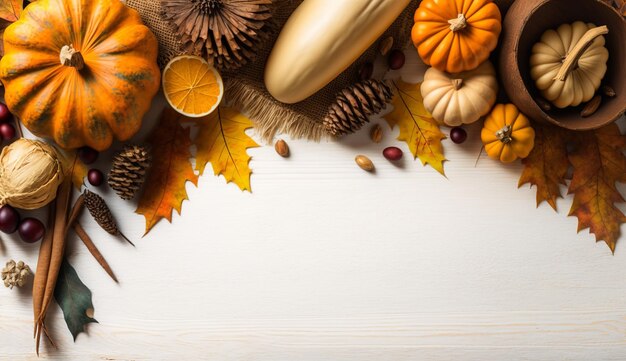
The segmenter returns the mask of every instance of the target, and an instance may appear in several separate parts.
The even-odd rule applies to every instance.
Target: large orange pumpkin
[[[86,145],[98,150],[104,150],[110,146],[114,138],[123,141],[129,139],[139,130],[144,114],[148,111],[152,99],[160,87],[160,72],[156,62],[158,47],[156,38],[142,22],[138,13],[127,7],[118,0],[37,0],[26,8],[18,21],[9,26],[4,33],[4,55],[0,63],[0,78],[5,86],[5,99],[10,110],[20,118],[25,126],[35,135],[53,138],[62,148],[75,148]]]
[[[416,12],[414,18],[415,24],[412,31],[412,40],[420,56],[425,63],[441,71],[452,73],[473,70],[486,60],[495,48],[501,31],[501,15],[497,5],[490,0],[423,0]]]

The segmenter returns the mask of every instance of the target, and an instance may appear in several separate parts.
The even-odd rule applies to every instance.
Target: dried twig
[[[74,230],[79,237],[93,256],[101,266],[113,280],[117,283],[119,282],[108,263],[104,257],[100,252],[82,226],[76,221],[73,225]]]

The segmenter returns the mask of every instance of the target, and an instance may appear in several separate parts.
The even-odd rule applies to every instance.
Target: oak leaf
[[[397,140],[406,142],[415,159],[419,158],[423,165],[429,165],[440,173],[445,176],[443,164],[446,160],[444,153],[443,146],[441,141],[447,137],[441,132],[438,124],[424,107],[423,100],[420,90],[421,83],[413,84],[404,82],[401,79],[393,82],[395,93],[392,102],[394,109],[392,112],[384,116],[384,118],[392,129],[396,126],[401,130]]]
[[[190,181],[197,186],[198,176],[194,172],[190,159],[192,155],[189,148],[192,145],[189,128],[184,128],[181,124],[186,118],[178,113],[170,107],[166,107],[161,116],[159,123],[148,139],[152,150],[152,167],[146,179],[143,192],[139,200],[136,213],[144,215],[146,222],[146,235],[163,217],[171,222],[172,213],[174,209],[180,214],[183,201],[187,199],[186,182]]]
[[[2,19],[10,22],[14,22],[18,20],[20,16],[23,9],[23,0],[0,0],[0,19]]]
[[[615,204],[625,202],[616,185],[617,182],[626,183],[626,157],[623,152],[626,148],[626,136],[622,135],[616,124],[612,124],[597,130],[578,133],[576,146],[569,155],[569,159],[573,167],[573,177],[569,187],[569,194],[575,195],[569,215],[578,217],[578,231],[588,228],[595,236],[597,241],[605,241],[613,253],[621,233],[620,228],[621,224],[626,223],[626,217]]]
[[[196,159],[196,168],[202,176],[207,164],[211,164],[215,175],[223,175],[228,183],[233,182],[242,190],[251,191],[250,180],[251,171],[249,164],[251,158],[247,153],[247,149],[260,146],[244,132],[253,126],[252,121],[231,107],[219,107],[215,112],[208,116],[199,120],[195,123],[199,130],[194,142],[197,148]]]
[[[93,312],[92,293],[79,278],[75,270],[67,260],[63,259],[54,291],[54,296],[63,313],[66,324],[72,335],[75,341],[79,333],[84,332],[84,327],[89,323],[98,323],[92,316]]]
[[[521,161],[525,166],[519,181],[518,188],[527,183],[537,188],[536,197],[537,207],[545,200],[556,212],[557,208],[557,199],[562,197],[560,186],[566,184],[565,180],[570,165],[567,153],[567,138],[564,131],[560,128],[550,125],[543,125],[537,124],[535,127],[535,145],[532,151],[527,158]]]

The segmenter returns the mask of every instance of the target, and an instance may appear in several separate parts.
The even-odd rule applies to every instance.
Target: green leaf
[[[82,282],[79,278],[75,270],[64,258],[60,271],[54,293],[55,298],[63,312],[66,323],[75,340],[79,333],[84,332],[85,325],[89,323],[98,323],[95,319],[89,316],[93,314],[92,293]]]

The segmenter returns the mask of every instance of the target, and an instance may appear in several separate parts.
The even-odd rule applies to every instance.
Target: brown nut
[[[377,124],[373,126],[370,133],[371,140],[375,143],[377,143],[377,144],[381,142],[383,137],[383,131],[381,126]]]
[[[582,118],[583,117],[588,117],[594,114],[598,109],[601,103],[602,99],[600,95],[596,95],[594,98],[585,105],[581,113]]]
[[[605,96],[610,97],[614,97],[616,96],[616,92],[615,91],[612,87],[606,85],[602,87],[602,91]]]
[[[387,55],[391,50],[394,44],[394,40],[393,37],[389,36],[381,41],[379,45],[379,51],[383,56],[387,56]]]
[[[275,149],[278,154],[283,157],[288,157],[290,153],[289,148],[289,147],[285,141],[281,139],[275,143]]]
[[[358,155],[355,157],[355,161],[360,168],[364,170],[369,172],[373,171],[375,167],[374,166],[373,162],[367,157],[363,155]]]

